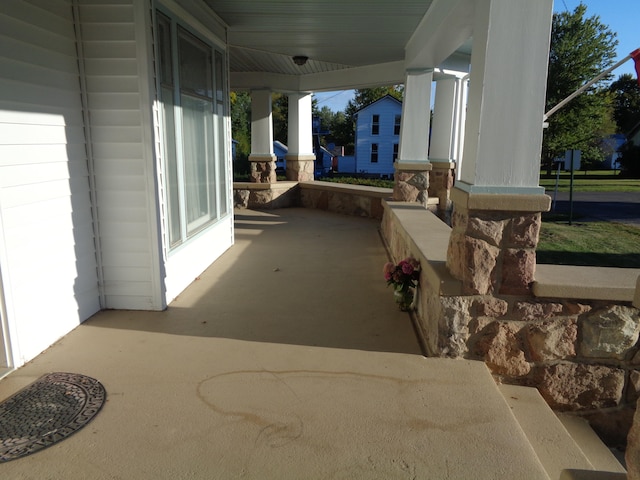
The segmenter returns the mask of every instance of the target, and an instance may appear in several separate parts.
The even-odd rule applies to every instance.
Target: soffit
[[[322,0],[203,0],[228,26],[228,42],[230,46],[230,68],[232,73],[261,72],[289,75],[304,75],[404,60],[405,46],[430,6],[433,0]],[[310,58],[303,67],[295,65],[290,57],[301,55]]]

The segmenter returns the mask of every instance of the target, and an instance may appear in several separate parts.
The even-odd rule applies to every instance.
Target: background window
[[[400,134],[401,116],[402,115],[395,115],[394,124],[394,135],[398,135]]]
[[[393,162],[396,162],[398,157],[399,147],[400,146],[396,143],[394,144],[393,145]]]
[[[378,144],[374,143],[375,144],[371,144],[371,163],[377,163],[378,161]]]
[[[379,115],[375,114],[376,115],[372,115],[372,132],[371,130],[372,135],[378,135],[379,133]]]

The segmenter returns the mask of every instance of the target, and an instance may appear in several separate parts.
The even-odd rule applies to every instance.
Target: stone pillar
[[[312,127],[312,98],[311,94],[305,93],[297,93],[288,95],[288,152],[285,157],[286,161],[286,176],[287,180],[296,181],[310,181],[314,180],[314,168],[315,156],[313,152]]]
[[[431,138],[429,150],[429,159],[433,167],[430,175],[429,196],[439,198],[438,215],[445,220],[449,220],[452,207],[452,203],[450,199],[450,191],[454,183],[454,154],[459,126],[456,122],[457,105],[459,84],[454,76],[436,81],[435,86],[435,98],[431,131]]]
[[[395,167],[393,199],[397,201],[418,202],[426,206],[428,197],[429,175],[431,168],[428,158],[428,150],[430,119],[430,107],[431,85],[433,78],[433,69],[424,69],[422,70],[412,70],[407,72],[400,130],[400,140],[398,156]]]
[[[514,2],[510,0],[478,0],[476,4],[464,151],[459,180],[451,193],[454,206],[451,235],[447,257],[447,265],[452,275],[461,280],[466,294],[486,294],[529,295],[535,272],[535,250],[538,240],[541,212],[550,209],[550,199],[539,185],[539,175],[546,78],[553,0],[541,0],[534,2]]]
[[[453,188],[452,197],[455,205],[452,218],[452,230],[447,255],[447,266],[452,275],[462,281],[464,294],[471,295],[480,294],[529,295],[534,276],[536,261],[535,250],[538,243],[541,220],[541,212],[549,209],[551,201],[550,197],[543,195],[506,195],[472,194]]]
[[[251,170],[250,175],[250,181],[257,183],[274,183],[277,181],[276,172],[276,157],[273,150],[273,138],[272,105],[271,92],[268,90],[255,90],[251,92],[251,107],[252,111],[251,124],[251,151],[249,158]]]

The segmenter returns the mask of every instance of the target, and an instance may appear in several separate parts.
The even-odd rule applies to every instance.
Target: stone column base
[[[286,163],[286,178],[290,181],[314,181],[314,173],[315,155],[285,155]]]
[[[433,166],[427,161],[397,161],[394,165],[395,169],[393,195],[393,201],[415,202],[419,203],[427,207],[429,182],[429,172]]]
[[[454,184],[454,177],[455,162],[439,162],[433,161],[431,164],[433,168],[430,174],[430,179],[428,192],[430,197],[436,197],[439,199],[438,210],[438,216],[447,223],[450,224],[452,209],[453,211],[453,203],[449,195]]]
[[[276,155],[253,155],[253,154],[248,157],[251,169],[250,174],[250,181],[254,183],[277,183],[276,168]]]
[[[551,200],[547,195],[501,194],[471,194],[455,188],[451,192],[454,207],[452,219],[452,228],[447,255],[447,267],[453,276],[462,281],[464,294],[471,295],[481,294],[529,295],[534,277],[536,262],[535,250],[538,242],[542,211],[548,211]]]

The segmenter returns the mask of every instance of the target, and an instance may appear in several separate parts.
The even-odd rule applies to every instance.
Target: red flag
[[[630,53],[630,55],[633,59],[635,63],[635,69],[637,74],[638,80],[638,84],[640,87],[640,48],[637,49]]]

